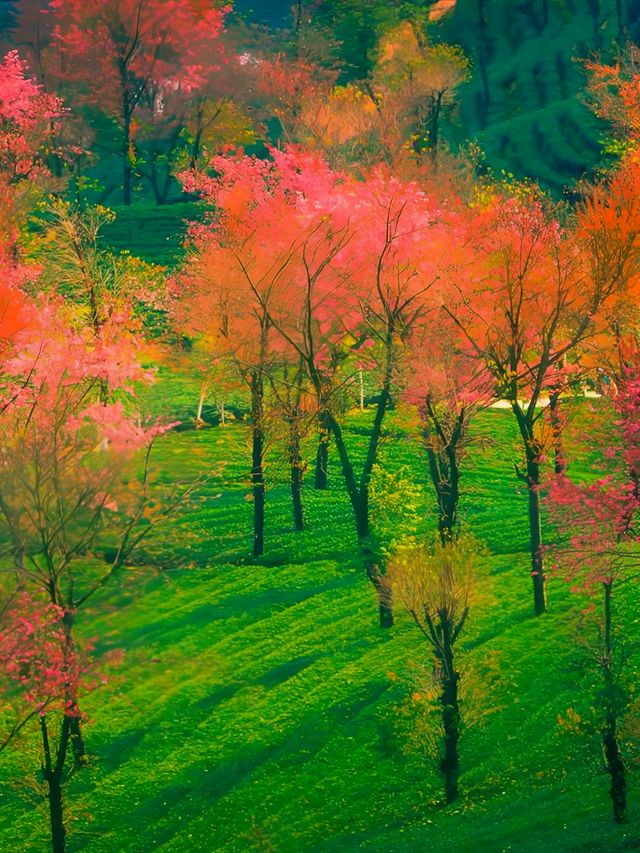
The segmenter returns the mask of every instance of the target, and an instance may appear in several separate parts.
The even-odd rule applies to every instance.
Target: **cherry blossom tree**
[[[48,804],[52,848],[55,853],[65,853],[67,837],[63,790],[74,771],[68,761],[72,732],[72,721],[77,718],[79,696],[100,683],[93,670],[89,646],[82,650],[69,643],[64,624],[66,616],[64,609],[23,591],[18,591],[4,603],[0,615],[0,720],[3,727],[0,736],[0,751],[10,746],[28,726],[37,720],[41,739],[42,771]]]
[[[149,378],[138,362],[141,341],[127,327],[127,316],[115,312],[96,334],[91,328],[69,324],[66,306],[59,298],[33,302],[29,324],[14,334],[4,354],[0,428],[0,528],[8,544],[13,574],[18,586],[36,590],[65,612],[64,625],[70,649],[74,643],[74,622],[81,607],[123,572],[138,547],[189,493],[189,486],[180,487],[160,501],[154,491],[150,463],[153,440],[168,428],[157,423],[145,425],[131,407],[131,384]],[[71,740],[77,765],[85,763],[79,713],[71,716]],[[102,383],[119,392],[117,399],[105,403],[101,398]],[[142,456],[142,478],[130,473]]]
[[[283,173],[306,229],[299,282],[287,303],[287,309],[275,323],[281,335],[301,358],[318,400],[318,406],[336,447],[367,572],[379,594],[381,626],[392,625],[392,613],[381,583],[381,569],[370,526],[369,497],[372,472],[377,460],[384,422],[398,379],[402,346],[427,311],[426,298],[437,276],[435,263],[439,215],[438,205],[414,183],[402,183],[383,170],[376,170],[360,182],[331,172],[319,159],[304,160],[293,149],[274,155],[278,169]],[[369,347],[379,381],[379,395],[363,464],[358,473],[333,402],[342,385],[334,367],[336,354],[347,345],[351,353]],[[300,157],[308,170],[301,168]]]
[[[540,491],[542,462],[548,436],[542,427],[549,393],[557,389],[567,356],[606,322],[605,309],[612,305],[626,285],[636,260],[636,226],[626,227],[627,213],[616,207],[615,194],[606,197],[603,187],[592,190],[574,228],[561,228],[555,209],[533,188],[524,187],[511,194],[499,189],[491,190],[484,201],[469,208],[469,236],[462,241],[463,250],[449,279],[451,288],[442,307],[466,341],[468,354],[483,363],[493,376],[496,396],[508,401],[516,421],[522,442],[524,469],[517,463],[515,471],[527,489],[531,561],[535,613],[540,614],[546,610]],[[461,256],[469,250],[467,261]],[[615,179],[607,185],[614,189]]]
[[[465,351],[464,341],[459,340],[459,329],[439,311],[429,315],[428,319],[411,338],[412,355],[407,364],[406,396],[417,408],[422,428],[422,437],[428,462],[429,475],[435,492],[438,511],[438,533],[443,546],[457,538],[459,528],[458,517],[463,462],[470,445],[470,429],[472,418],[493,399],[493,383],[489,372]]]
[[[54,138],[56,123],[62,114],[62,102],[57,97],[47,94],[39,84],[29,76],[29,69],[15,50],[6,55],[0,64],[0,221],[4,235],[15,256],[19,218],[23,216],[37,192],[49,174],[45,162],[49,146]]]
[[[638,540],[635,522],[640,503],[640,426],[638,420],[640,409],[640,373],[637,366],[627,371],[624,387],[616,398],[605,406],[614,421],[614,429],[607,432],[602,450],[612,471],[586,484],[572,482],[564,472],[557,476],[551,486],[549,495],[553,516],[563,535],[560,543],[552,549],[557,573],[569,583],[573,592],[586,594],[592,599],[591,614],[596,623],[595,640],[585,644],[602,677],[602,687],[597,704],[599,719],[595,722],[599,732],[606,769],[610,779],[610,794],[615,822],[621,823],[627,821],[627,771],[621,739],[621,728],[630,703],[627,667],[629,652],[616,606],[625,586],[636,578],[638,558],[633,546]]]
[[[131,205],[133,189],[135,120],[144,98],[152,88],[162,99],[162,92],[180,91],[187,95],[203,84],[204,68],[202,64],[203,48],[207,46],[213,55],[223,27],[226,9],[223,5],[188,2],[182,0],[91,0],[52,0],[48,9],[55,19],[54,39],[58,42],[63,59],[63,78],[76,86],[89,103],[113,117],[121,131],[121,146],[123,161],[123,202]]]
[[[205,174],[190,173],[184,176],[186,189],[200,193],[214,208],[209,222],[192,227],[192,249],[182,276],[178,280],[177,320],[188,333],[205,338],[213,356],[231,361],[251,397],[252,444],[251,480],[253,509],[253,556],[258,557],[264,552],[266,487],[264,473],[266,430],[265,399],[271,375],[281,361],[284,348],[274,329],[273,318],[290,284],[298,237],[284,191],[274,184],[271,163],[240,156],[214,158],[211,164],[219,177],[210,178]],[[273,232],[274,221],[282,222],[282,227]]]

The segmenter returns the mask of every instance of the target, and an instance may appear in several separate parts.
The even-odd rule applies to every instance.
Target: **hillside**
[[[448,129],[448,137],[455,144],[475,140],[486,154],[486,163],[496,173],[504,170],[522,178],[531,177],[558,195],[599,164],[606,128],[596,120],[582,101],[585,78],[580,61],[599,52],[611,56],[615,42],[619,41],[616,0],[601,0],[592,4],[584,0],[458,0],[432,25],[432,37],[462,46],[473,61],[473,79],[460,90],[461,102],[458,118]],[[290,25],[290,14],[277,3],[254,1],[238,4],[238,9],[258,20],[279,27]],[[638,2],[621,0],[624,32],[632,37],[638,36]],[[350,0],[344,7],[361,7],[366,22],[366,6],[373,0]]]
[[[532,177],[557,193],[593,168],[600,160],[601,142],[606,132],[582,102],[581,93],[586,83],[580,60],[592,56],[598,51],[610,53],[616,34],[615,2],[600,3],[599,25],[596,29],[587,3],[573,2],[548,3],[548,22],[542,18],[544,3],[514,3],[495,0],[485,3],[486,11],[483,25],[478,13],[478,0],[458,0],[455,10],[441,20],[437,29],[444,40],[460,44],[474,60],[474,77],[462,90],[458,139],[474,138],[486,153],[489,165],[496,171],[505,170],[519,177]],[[483,56],[490,105],[485,109],[485,79],[483,75]]]
[[[572,644],[579,603],[560,582],[551,586],[552,609],[541,621],[532,617],[526,549],[525,497],[517,488],[507,450],[515,436],[508,412],[491,411],[478,421],[476,436],[492,437],[466,478],[462,518],[471,523],[490,549],[481,571],[484,606],[474,611],[463,649],[466,671],[475,673],[473,709],[492,712],[465,732],[461,746],[465,795],[457,808],[439,809],[440,783],[432,758],[410,745],[403,719],[408,678],[430,653],[406,616],[388,636],[376,627],[373,595],[357,561],[347,505],[335,466],[330,493],[305,492],[310,526],[302,535],[291,532],[285,470],[279,471],[277,447],[271,450],[273,486],[268,495],[268,557],[253,566],[247,556],[250,509],[245,499],[246,427],[175,433],[163,440],[159,458],[164,477],[177,478],[205,468],[216,472],[204,495],[166,535],[178,558],[187,533],[195,566],[163,575],[133,573],[118,599],[98,602],[87,616],[101,651],[126,648],[123,664],[113,672],[101,698],[91,700],[89,739],[94,767],[70,781],[72,849],[89,853],[165,851],[176,853],[231,853],[235,851],[452,851],[617,851],[639,846],[636,804],[626,828],[610,822],[606,777],[600,765],[597,738],[576,737],[560,728],[557,717],[571,707],[588,715],[592,672],[581,648]],[[16,785],[30,756],[14,749],[0,785],[0,848],[15,853],[40,853],[46,847],[45,822],[28,791]],[[432,524],[431,497],[419,448],[397,419],[389,423],[383,456],[396,476],[407,470],[419,489],[419,511],[428,527]],[[158,404],[186,405],[190,389],[169,384],[155,390]],[[352,414],[348,442],[363,442],[370,414]],[[409,518],[398,514],[396,535]]]

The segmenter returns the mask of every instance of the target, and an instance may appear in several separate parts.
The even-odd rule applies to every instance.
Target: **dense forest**
[[[639,546],[640,490],[640,11],[637,0],[284,0],[11,0],[0,8],[0,827],[0,849],[26,853],[188,851],[613,851],[640,848]]]

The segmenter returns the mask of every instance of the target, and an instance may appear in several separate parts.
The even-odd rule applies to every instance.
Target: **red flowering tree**
[[[57,97],[47,94],[37,82],[30,77],[27,66],[13,50],[0,61],[0,225],[3,237],[0,253],[10,255],[15,259],[19,215],[24,213],[25,206],[48,173],[45,163],[48,147],[54,138],[55,126],[62,113],[62,102]]]
[[[379,594],[381,626],[392,625],[392,610],[381,580],[382,567],[371,532],[369,502],[371,478],[378,456],[384,421],[398,383],[404,346],[428,310],[427,298],[435,280],[440,211],[434,200],[413,183],[404,183],[379,169],[358,180],[331,172],[321,161],[289,150],[273,155],[306,233],[302,248],[302,262],[295,285],[281,318],[275,321],[280,333],[303,361],[325,424],[335,443],[368,576]],[[364,460],[358,472],[334,402],[344,383],[343,375],[335,369],[336,360],[345,354],[343,365],[348,367],[350,354],[356,356],[354,367],[361,366],[362,350],[369,349],[369,357],[378,385],[378,397]]]
[[[550,393],[557,392],[566,357],[607,322],[605,314],[627,282],[630,264],[635,262],[636,233],[624,227],[614,239],[612,229],[622,226],[627,213],[616,214],[615,198],[594,189],[587,198],[575,230],[560,226],[555,209],[533,188],[518,188],[515,195],[496,189],[485,200],[469,209],[468,231],[461,257],[449,277],[450,287],[445,298],[444,311],[459,330],[469,355],[483,363],[493,377],[496,396],[508,401],[516,421],[522,442],[524,468],[516,464],[516,472],[527,488],[531,562],[535,613],[540,614],[546,610],[540,491],[542,465],[547,438],[543,423]]]
[[[206,75],[203,63],[204,48],[215,55],[215,46],[223,28],[226,6],[189,0],[62,0],[52,0],[48,8],[55,19],[54,38],[59,44],[63,60],[63,79],[77,87],[78,91],[91,105],[112,117],[120,128],[123,163],[123,201],[131,205],[135,157],[134,144],[136,116],[149,90],[156,93],[156,108],[161,110],[163,91],[170,96],[177,91],[186,96],[203,85]]]
[[[265,401],[270,379],[284,360],[286,347],[276,332],[273,321],[290,292],[294,267],[298,258],[300,234],[284,189],[276,181],[272,163],[238,155],[214,158],[210,163],[217,177],[194,173],[184,175],[185,187],[190,191],[197,191],[213,208],[207,223],[193,226],[191,253],[177,284],[176,310],[178,322],[187,333],[205,340],[212,357],[230,362],[251,395],[252,443],[251,480],[253,508],[253,557],[263,555],[265,532],[265,480],[266,418]]]
[[[0,65],[0,172],[5,180],[14,185],[26,180],[32,180],[44,172],[43,156],[47,142],[52,136],[52,123],[60,117],[62,112],[62,102],[56,96],[46,93],[40,85],[28,75],[28,67],[20,58],[16,50],[5,55]]]
[[[80,608],[99,590],[115,579],[125,569],[134,551],[186,494],[167,496],[164,502],[153,501],[150,461],[153,439],[167,427],[142,424],[127,398],[131,383],[146,377],[137,360],[140,341],[126,330],[126,317],[115,313],[96,336],[93,330],[68,324],[63,302],[32,303],[28,324],[15,334],[4,351],[0,427],[0,530],[7,542],[18,584],[47,597],[51,604],[64,609],[68,648],[74,645],[73,623]],[[77,764],[84,763],[84,752],[79,713],[71,716],[71,738]],[[119,398],[109,403],[100,402],[102,382],[119,391]],[[130,469],[142,454],[143,478],[131,477]]]

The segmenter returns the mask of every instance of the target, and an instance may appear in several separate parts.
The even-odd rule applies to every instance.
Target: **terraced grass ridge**
[[[429,652],[417,629],[401,611],[392,631],[379,630],[373,591],[362,571],[347,502],[335,461],[330,471],[331,489],[323,493],[304,486],[308,529],[294,534],[282,453],[276,443],[269,448],[267,553],[257,565],[249,559],[251,506],[247,501],[248,429],[244,424],[172,432],[159,442],[156,462],[159,479],[182,481],[204,470],[214,477],[147,554],[148,565],[138,567],[83,615],[78,627],[98,640],[98,653],[124,649],[123,663],[111,669],[108,684],[89,697],[86,708],[92,720],[85,733],[92,763],[68,784],[70,850],[86,853],[204,853],[328,851],[618,851],[640,847],[638,775],[630,773],[631,822],[624,828],[613,824],[597,734],[576,736],[557,720],[570,709],[587,719],[597,684],[592,665],[575,641],[576,625],[584,603],[557,580],[549,583],[550,613],[533,617],[527,553],[526,498],[514,477],[512,462],[518,452],[510,413],[494,409],[477,418],[476,445],[465,474],[461,517],[488,549],[479,567],[481,600],[471,616],[460,654],[475,689],[465,700],[475,719],[461,740],[463,798],[454,807],[442,807],[440,777],[424,742],[411,737],[415,667],[430,664]],[[384,539],[434,532],[435,510],[421,448],[398,411],[387,422],[382,452],[385,477],[396,477],[398,504],[378,529]],[[0,851],[42,853],[48,845],[43,804],[28,786],[38,762],[36,745],[25,732],[17,747],[3,754],[0,781]],[[157,410],[184,411],[195,405],[196,389],[166,377],[151,392]],[[348,442],[363,449],[372,416],[367,410],[348,416]],[[632,634],[639,624],[630,599],[617,602]]]

